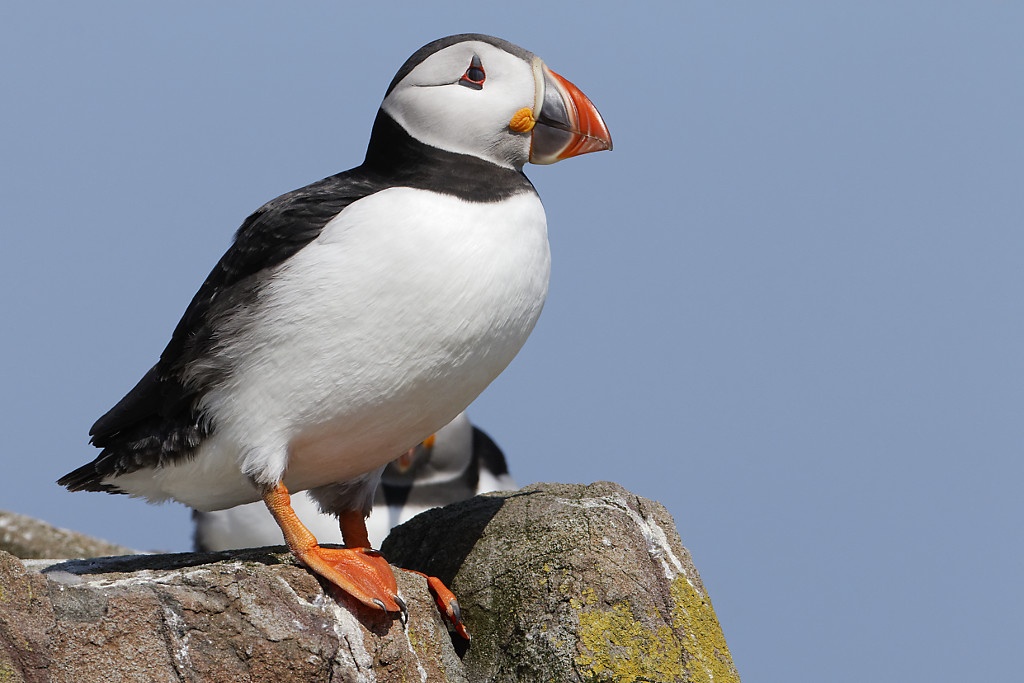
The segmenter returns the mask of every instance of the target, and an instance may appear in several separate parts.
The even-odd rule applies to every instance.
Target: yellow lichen
[[[406,636],[413,651],[417,653],[423,651],[423,642],[418,630],[410,624],[406,629]]]
[[[592,680],[631,681],[683,681],[684,677],[682,646],[672,629],[663,625],[652,630],[637,621],[629,605],[623,602],[614,605],[610,611],[585,612],[580,615],[580,641],[582,648],[575,660],[582,673]]]
[[[579,634],[580,650],[575,661],[585,679],[595,681],[687,681],[693,683],[739,683],[739,677],[709,599],[694,588],[681,574],[671,583],[670,592],[673,602],[670,625],[649,626],[639,621],[628,603],[620,601],[604,611],[582,611],[579,616],[580,624]],[[580,599],[571,601],[574,608],[592,607],[598,601],[592,589],[586,588]],[[656,619],[648,622],[658,624]]]
[[[684,576],[680,575],[673,580],[670,591],[674,604],[672,613],[673,625],[676,631],[687,634],[681,645],[687,656],[687,667],[690,682],[699,683],[739,683],[739,677],[734,665],[722,631],[709,598],[696,590]]]

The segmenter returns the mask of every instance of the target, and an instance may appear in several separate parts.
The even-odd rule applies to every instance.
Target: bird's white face
[[[432,54],[408,73],[385,98],[381,108],[390,115],[414,138],[433,147],[482,158],[505,167],[519,169],[529,160],[531,140],[529,130],[516,131],[509,124],[516,112],[525,108],[533,112],[539,110],[543,94],[542,61],[536,57],[530,62],[482,41],[467,41],[452,45]]]

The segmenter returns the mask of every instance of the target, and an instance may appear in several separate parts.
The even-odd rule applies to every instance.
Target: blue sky
[[[552,291],[543,317],[523,352],[471,409],[471,417],[502,445],[519,482],[612,480],[667,505],[708,586],[742,677],[750,681],[981,680],[1016,678],[1024,620],[1022,505],[1024,285],[1024,7],[1016,3],[688,3],[573,7],[523,2],[498,7],[452,3],[395,6],[343,3],[35,3],[0,8],[0,83],[4,92],[0,138],[1,454],[10,471],[0,506],[142,549],[185,550],[190,545],[189,513],[178,505],[152,506],[122,497],[66,493],[52,482],[95,455],[85,436],[92,422],[123,395],[155,360],[189,299],[247,214],[273,196],[360,163],[375,110],[395,70],[418,46],[443,35],[471,30],[499,35],[537,53],[594,99],[612,130],[616,150],[527,171],[546,204],[553,255]]]

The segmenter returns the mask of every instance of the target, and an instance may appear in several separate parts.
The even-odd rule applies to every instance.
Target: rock
[[[468,678],[474,681],[739,681],[709,598],[687,550],[682,545],[670,515],[662,505],[636,496],[615,484],[604,482],[589,485],[534,485],[512,493],[485,494],[465,502],[421,514],[392,533],[381,550],[393,563],[440,577],[458,594],[465,621],[474,639],[463,660]]]
[[[60,562],[20,561],[3,552],[0,558],[0,681],[50,681],[54,683],[100,681],[338,681],[355,682],[394,680],[466,681],[447,632],[420,575],[397,572],[399,587],[410,607],[409,623],[363,608],[341,595],[340,603],[326,593],[318,580],[293,562],[282,547],[224,553],[129,556]]]
[[[54,624],[53,610],[49,600],[47,581],[45,577],[27,571],[21,561],[4,551],[0,551],[0,681],[19,683],[26,682],[47,681],[50,659],[48,631]]]
[[[0,510],[0,549],[23,559],[62,558],[77,558],[127,554],[135,551],[76,532],[59,528],[42,521],[27,516]]]
[[[455,589],[474,640],[469,646],[446,630],[420,575],[396,570],[399,589],[410,607],[408,625],[328,591],[280,547],[202,554],[140,555],[65,561],[20,560],[0,551],[0,681],[399,681],[739,681],[706,593],[664,507],[603,482],[589,486],[538,485],[510,493],[491,494],[427,513],[396,529],[384,546],[390,561],[439,576]]]

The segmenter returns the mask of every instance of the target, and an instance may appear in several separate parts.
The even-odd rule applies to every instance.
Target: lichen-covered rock
[[[663,505],[633,495],[616,484],[601,482],[590,486],[538,484],[512,493],[489,494],[442,509],[428,511],[395,530],[382,549],[391,562],[441,577],[458,594],[465,620],[475,639],[463,658],[468,677],[474,681],[716,681],[738,681],[738,676],[704,586]]]
[[[59,528],[34,518],[10,512],[0,510],[0,549],[20,558],[80,558],[127,554],[135,551],[76,532]]]
[[[188,682],[289,681],[520,681],[712,681],[739,681],[706,592],[664,507],[602,482],[591,486],[535,485],[517,492],[492,494],[423,515],[396,529],[385,545],[385,555],[396,564],[442,577],[454,588],[473,638],[471,646],[449,634],[420,575],[395,570],[399,588],[409,607],[409,624],[362,606],[327,588],[279,547],[205,554],[139,555],[64,561],[18,559],[0,550],[0,682],[183,681]]]

